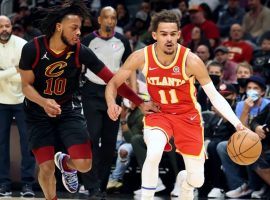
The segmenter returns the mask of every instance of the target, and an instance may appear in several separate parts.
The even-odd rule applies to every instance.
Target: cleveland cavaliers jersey
[[[173,61],[169,66],[165,66],[160,63],[155,53],[155,44],[148,46],[144,48],[145,60],[145,65],[143,70],[146,80],[148,91],[153,101],[159,104],[162,112],[176,114],[188,112],[195,108],[197,106],[196,95],[196,90],[194,85],[195,79],[193,76],[189,78],[185,72],[186,60],[189,49],[186,48],[178,44],[176,55]]]
[[[32,70],[35,76],[33,86],[42,97],[54,99],[60,104],[72,98],[73,94],[79,90],[79,80],[81,69],[82,64],[96,74],[105,66],[95,55],[90,49],[83,45],[79,42],[73,46],[69,46],[62,52],[58,54],[54,53],[49,47],[48,39],[44,35],[36,38],[32,41],[27,43],[24,47],[22,51],[22,56],[20,62],[20,68],[24,70]]]

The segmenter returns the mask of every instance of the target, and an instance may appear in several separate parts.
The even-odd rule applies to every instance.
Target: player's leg
[[[33,152],[39,167],[38,178],[39,183],[46,199],[49,200],[56,200],[56,183],[55,172],[54,155],[54,147],[52,146],[46,146],[48,147],[43,147],[32,150]]]
[[[165,146],[167,142],[167,139],[164,132],[158,129],[145,129],[144,132],[144,139],[147,146],[147,153],[145,161],[142,170],[142,200],[152,200],[157,186],[158,180],[158,168],[164,149]]]
[[[177,183],[180,184],[180,194],[179,199],[184,200],[193,200],[194,196],[193,195],[194,188],[198,188],[202,186],[204,182],[204,168],[205,156],[203,152],[199,157],[195,157],[187,156],[183,155],[183,157],[185,165],[186,170],[180,171],[177,177]]]

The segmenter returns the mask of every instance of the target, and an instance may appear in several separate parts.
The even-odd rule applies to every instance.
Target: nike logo
[[[149,69],[150,71],[158,69],[159,68],[150,68],[149,66]]]
[[[190,120],[192,121],[196,118],[198,114],[194,115],[196,116],[190,117]]]

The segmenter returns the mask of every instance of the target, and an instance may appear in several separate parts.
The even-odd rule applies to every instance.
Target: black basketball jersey
[[[27,43],[23,48],[20,63],[20,68],[24,70],[32,70],[35,76],[35,79],[33,85],[40,95],[46,98],[54,99],[60,104],[67,101],[72,98],[73,94],[78,91],[79,87],[79,77],[81,72],[81,68],[82,64],[96,74],[102,70],[105,66],[95,55],[90,49],[80,43],[73,46],[69,46],[62,52],[58,54],[54,53],[49,47],[48,40],[46,36],[40,36]]]

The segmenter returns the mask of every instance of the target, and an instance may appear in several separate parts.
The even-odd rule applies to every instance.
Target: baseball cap
[[[144,22],[147,20],[147,13],[146,13],[142,11],[138,11],[136,14],[135,19],[138,19]]]
[[[228,53],[229,51],[227,47],[223,46],[218,46],[214,51],[215,54],[220,51],[224,53]]]
[[[202,7],[201,6],[196,4],[191,4],[193,5],[190,5],[188,10],[191,12],[193,11],[197,12],[195,11],[203,11]]]
[[[248,82],[252,82],[257,83],[264,91],[266,88],[266,81],[263,77],[256,75],[249,77],[247,80],[246,84],[250,83]]]
[[[226,84],[224,83],[220,85],[218,89],[219,93],[223,96],[225,96],[225,97],[234,93],[237,93],[236,88],[235,89],[234,85],[230,84]]]

